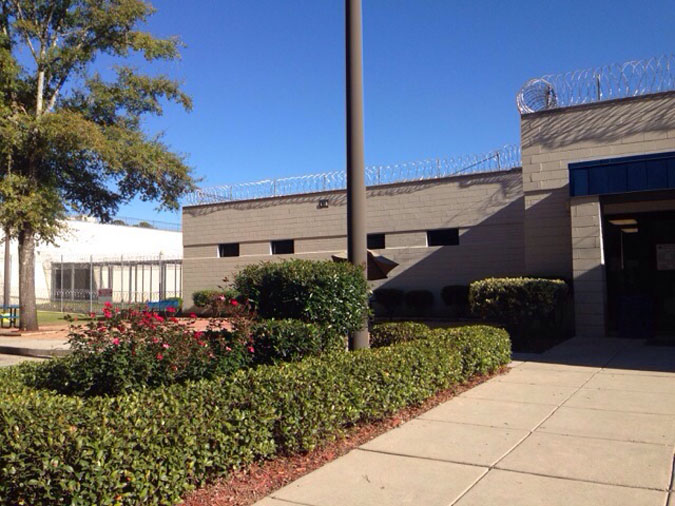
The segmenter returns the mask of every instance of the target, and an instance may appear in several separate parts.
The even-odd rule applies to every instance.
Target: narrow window
[[[367,234],[367,248],[372,250],[381,249],[385,249],[385,233],[378,233],[376,234]]]
[[[427,231],[427,246],[438,246],[459,245],[459,230],[456,228],[449,228],[447,229],[439,229]]]
[[[240,255],[240,247],[239,243],[227,243],[223,244],[218,244],[218,257],[236,257]]]
[[[294,240],[290,240],[283,240],[271,241],[271,252],[273,255],[286,254],[294,254]]]

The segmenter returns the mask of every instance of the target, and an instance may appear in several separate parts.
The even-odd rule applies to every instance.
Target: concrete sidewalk
[[[0,354],[13,355],[38,358],[47,358],[66,355],[69,351],[69,345],[67,339],[60,337],[53,338],[49,336],[34,336],[27,335],[23,336],[0,336]]]
[[[595,506],[675,506],[673,487],[673,463],[675,444],[675,347],[646,347],[641,341],[575,338],[536,358],[514,362],[511,371],[468,391],[288,485],[256,504],[263,506],[305,505],[310,506],[435,505],[479,506],[503,505],[536,506],[590,505]]]

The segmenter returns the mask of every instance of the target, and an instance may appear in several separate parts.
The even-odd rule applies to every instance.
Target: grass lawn
[[[76,313],[63,313],[55,311],[38,311],[38,325],[46,325],[60,323],[68,323],[65,319],[66,314],[68,314],[73,317],[77,317],[78,321],[85,320],[90,320],[89,316],[85,314]]]

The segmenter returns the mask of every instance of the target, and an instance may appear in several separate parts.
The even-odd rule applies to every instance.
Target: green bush
[[[221,290],[200,290],[193,293],[192,297],[194,305],[199,308],[206,308],[211,304],[211,300],[215,297],[222,294],[224,292]]]
[[[395,311],[403,302],[404,294],[403,290],[392,288],[379,288],[374,290],[375,302],[381,305],[385,310],[388,316],[392,317]]]
[[[405,295],[405,303],[414,310],[416,314],[425,315],[433,305],[434,301],[434,296],[432,292],[428,290],[410,290]]]
[[[361,328],[367,312],[368,288],[362,269],[345,262],[297,260],[289,260],[282,262],[267,262],[246,267],[236,275],[234,285],[237,290],[252,303],[260,317],[282,319],[291,318],[326,326],[340,334],[345,335]]]
[[[116,397],[70,397],[24,386],[37,369],[33,364],[0,370],[0,504],[174,504],[190,489],[234,469],[275,455],[309,450],[320,443],[338,436],[346,427],[359,421],[376,420],[461,382],[469,368],[460,351],[486,356],[475,369],[488,372],[509,361],[504,348],[507,337],[504,332],[484,326],[473,330],[464,329],[383,348],[350,353],[336,352],[291,363],[242,369],[229,376],[140,391]]]
[[[450,308],[452,314],[450,315],[457,317],[463,317],[468,315],[469,311],[469,287],[465,285],[449,285],[443,287],[441,291],[441,298],[446,305]]]
[[[85,396],[116,395],[146,388],[150,388],[232,372],[251,363],[253,350],[249,335],[214,327],[209,332],[197,331],[172,316],[165,317],[149,311],[119,310],[108,303],[103,310],[104,318],[88,322],[85,326],[71,326],[69,337],[71,354],[63,358],[43,363],[38,366],[34,384],[38,387],[52,389],[64,394]]]
[[[556,314],[560,312],[566,300],[568,292],[568,285],[562,280],[531,278],[489,278],[471,283],[469,298],[472,312],[485,320],[503,323],[517,341],[526,340],[538,333],[556,332],[558,325]]]
[[[430,332],[429,326],[416,322],[388,322],[374,325],[370,332],[370,344],[372,348],[376,348],[409,341],[420,338],[428,337]]]
[[[461,354],[463,367],[463,376],[469,377],[475,374],[485,374],[510,361],[511,353],[511,341],[507,332],[502,329],[489,326],[475,325],[464,327],[432,330],[432,336],[442,336],[454,342]]]
[[[256,363],[263,364],[276,363],[282,361],[296,361],[311,355],[318,355],[326,351],[333,351],[344,350],[346,344],[344,338],[331,331],[314,324],[291,319],[282,320],[263,320],[251,325],[252,339],[255,348],[254,359]]]

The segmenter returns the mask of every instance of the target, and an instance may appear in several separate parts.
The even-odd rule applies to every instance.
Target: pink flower
[[[225,350],[226,348],[226,351],[230,352],[228,351],[232,351],[231,347],[228,346],[226,346]]]
[[[253,346],[249,346],[248,349],[248,351],[252,353],[254,352],[254,348]]]
[[[163,343],[162,346],[165,349],[167,349],[171,346],[167,343]]]
[[[112,314],[110,310],[105,309],[104,308],[103,313],[106,319],[107,318],[112,318]]]
[[[116,337],[112,339],[112,344],[115,345],[119,345],[120,341],[120,339]]]
[[[164,320],[164,318],[163,317],[159,315],[155,315],[155,319],[160,322],[163,322]]]
[[[156,359],[158,360],[162,360],[163,359],[163,355],[161,353],[157,353],[156,355]]]
[[[93,318],[97,315],[93,312],[90,312],[89,315],[90,318]]]
[[[169,313],[175,313],[176,311],[177,310],[173,307],[167,307],[166,311]]]
[[[157,337],[153,337],[152,340],[153,343],[156,344],[160,341],[159,340]]]
[[[237,300],[236,299],[232,299],[231,298],[230,303],[233,306],[237,306],[239,304]]]
[[[104,307],[109,308],[113,307],[112,306],[111,302],[107,301],[104,303]]]
[[[218,300],[223,301],[225,300],[225,297],[222,295],[218,297]]]
[[[192,312],[194,313],[190,313],[190,318],[192,319],[196,319],[197,317],[196,313]]]

